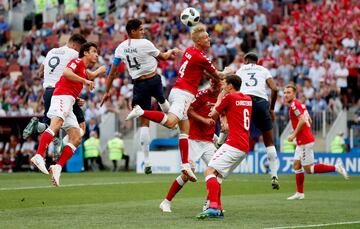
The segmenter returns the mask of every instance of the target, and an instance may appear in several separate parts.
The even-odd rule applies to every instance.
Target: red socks
[[[314,173],[322,173],[335,172],[336,170],[335,171],[335,166],[323,164],[317,164],[313,166],[314,170]]]
[[[53,139],[55,134],[54,133],[51,129],[48,128],[46,131],[45,130],[41,136],[38,148],[37,153],[38,154],[44,158],[45,154],[46,151],[48,146],[51,142]]]
[[[181,155],[181,159],[183,164],[188,163],[189,163],[188,160],[189,149],[188,140],[188,135],[186,134],[180,134],[179,137],[179,150]]]
[[[165,113],[158,111],[154,111],[144,110],[144,114],[141,116],[144,117],[154,122],[164,124],[166,121],[163,123],[164,117],[165,117]]]
[[[72,156],[74,152],[74,150],[69,145],[68,143],[66,146],[65,145],[57,162],[57,165],[58,163],[61,167],[65,167],[64,166],[66,163]],[[74,148],[76,149],[75,146]]]
[[[172,200],[176,194],[180,191],[185,183],[181,177],[182,176],[178,176],[174,181],[171,186],[166,197],[166,198],[168,201],[172,201]]]
[[[304,192],[304,172],[301,170],[296,170],[295,172],[296,178],[296,182],[297,192],[302,193]]]
[[[211,174],[213,175],[209,175],[205,178],[206,182],[206,186],[208,190],[208,196],[210,203],[210,208],[215,208],[215,209],[219,208],[219,199],[220,185],[217,180],[215,176],[215,175]]]

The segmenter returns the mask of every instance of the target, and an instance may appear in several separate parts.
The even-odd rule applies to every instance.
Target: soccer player
[[[191,28],[191,38],[194,43],[194,46],[187,48],[182,56],[181,66],[178,71],[178,77],[175,84],[172,89],[169,96],[170,108],[168,114],[162,112],[156,111],[143,110],[140,106],[135,106],[125,120],[129,120],[141,116],[157,123],[159,123],[168,128],[174,128],[178,124],[180,129],[179,142],[179,146],[182,162],[182,171],[192,182],[196,182],[197,178],[191,169],[188,159],[188,144],[189,122],[187,112],[190,105],[193,101],[198,90],[198,87],[205,70],[208,75],[216,81],[231,73],[232,69],[225,68],[223,72],[219,72],[213,65],[210,60],[206,57],[205,52],[210,48],[210,39],[205,26],[201,24],[199,24]]]
[[[275,149],[273,138],[273,131],[272,133],[273,125],[272,123],[275,119],[274,108],[278,90],[269,71],[265,68],[257,64],[258,58],[255,53],[249,53],[244,56],[245,63],[236,73],[242,80],[241,92],[251,97],[253,102],[253,110],[251,118],[252,122],[262,133],[269,163],[272,188],[278,190],[280,187],[278,180],[277,172],[279,167],[276,148]],[[268,97],[266,93],[266,84],[271,90],[271,95],[270,106],[269,104]]]
[[[96,63],[98,56],[96,43],[88,42],[81,46],[79,53],[79,57],[72,60],[68,63],[61,78],[56,84],[51,101],[50,107],[47,116],[51,119],[50,126],[45,130],[41,136],[37,153],[31,160],[38,168],[41,171],[46,174],[49,174],[45,166],[44,157],[46,150],[48,146],[62,126],[66,130],[69,137],[69,141],[64,147],[58,160],[56,165],[51,165],[49,169],[52,175],[53,185],[58,186],[62,168],[71,157],[74,151],[81,141],[80,127],[73,112],[73,106],[83,87],[83,84],[87,85],[90,89],[94,89],[94,82],[90,81],[98,75],[105,73],[105,68],[101,67],[96,70],[97,75],[89,76],[87,73],[86,68]]]
[[[64,46],[58,48],[54,48],[49,51],[44,61],[40,66],[38,73],[39,76],[44,77],[44,81],[43,86],[45,88],[45,92],[43,96],[45,110],[44,113],[44,117],[40,123],[37,117],[32,118],[29,123],[26,127],[23,132],[23,138],[25,139],[29,136],[34,132],[43,133],[49,124],[50,126],[50,119],[46,116],[50,106],[51,98],[55,89],[55,85],[59,80],[63,73],[68,63],[73,59],[78,57],[78,53],[82,44],[83,44],[87,41],[82,35],[78,34],[74,34],[69,38],[68,43]],[[82,99],[77,98],[78,102],[73,104],[73,111],[82,129],[83,134],[86,126],[83,112],[80,107],[83,103]]]
[[[163,112],[168,112],[169,108],[169,102],[165,99],[160,76],[157,72],[157,60],[166,60],[174,57],[182,51],[176,48],[163,53],[155,47],[152,42],[144,38],[144,28],[141,21],[137,19],[132,19],[127,22],[126,28],[129,38],[121,43],[115,51],[115,56],[109,75],[107,82],[106,92],[101,102],[101,104],[110,96],[109,92],[118,67],[121,61],[125,62],[130,75],[132,78],[134,86],[133,91],[133,97],[132,106],[139,105],[142,109],[149,110],[151,109],[151,97],[154,97],[157,101]],[[149,174],[152,173],[149,157],[150,134],[149,129],[149,120],[144,117],[140,117],[140,144],[144,153],[145,167],[145,174]]]
[[[195,162],[201,158],[207,166],[216,149],[213,142],[214,133],[216,125],[216,121],[209,117],[208,116],[213,105],[216,103],[218,95],[221,89],[220,84],[212,80],[210,80],[211,85],[209,88],[199,91],[196,95],[196,100],[189,106],[188,114],[190,123],[189,136],[189,162],[193,171],[195,171]],[[160,203],[160,209],[164,212],[171,212],[171,201],[187,182],[188,178],[183,174],[175,179],[170,188],[165,199]]]
[[[220,184],[223,178],[226,178],[241,162],[246,156],[249,150],[249,139],[250,119],[252,111],[252,100],[250,96],[245,95],[239,91],[242,83],[241,79],[236,75],[231,75],[226,77],[225,81],[224,90],[225,94],[221,100],[220,104],[215,107],[211,112],[209,116],[215,120],[222,114],[225,113],[229,128],[228,136],[226,141],[215,153],[210,161],[205,173],[205,178],[210,204],[209,208],[197,215],[197,218],[201,219],[208,218],[223,218],[221,202],[221,189]]]
[[[288,200],[300,200],[305,198],[304,191],[304,172],[303,167],[307,173],[309,174],[320,173],[337,172],[343,176],[347,181],[349,178],[347,172],[343,166],[342,162],[340,160],[335,166],[324,164],[314,164],[314,156],[313,147],[315,139],[311,131],[311,125],[312,121],[309,115],[305,106],[299,102],[296,98],[296,87],[290,84],[285,87],[284,91],[284,95],[286,103],[290,106],[289,113],[290,119],[294,130],[292,134],[288,137],[288,141],[291,142],[296,138],[296,148],[295,150],[293,167],[295,171],[296,183],[297,190],[295,194],[289,197]]]

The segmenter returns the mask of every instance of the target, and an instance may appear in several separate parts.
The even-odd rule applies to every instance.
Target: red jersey
[[[196,95],[204,70],[211,74],[217,71],[211,62],[203,52],[198,49],[194,47],[190,47],[186,49],[181,61],[181,65],[178,71],[178,77],[174,86],[173,87],[188,91],[194,95]]]
[[[299,117],[303,114],[306,122],[306,123],[302,128],[296,137],[296,141],[297,145],[302,145],[310,143],[315,141],[314,137],[311,131],[311,126],[309,120],[310,117],[306,108],[303,104],[296,99],[290,104],[289,114],[293,129],[295,130],[297,126],[299,121]]]
[[[208,115],[210,113],[211,107],[215,104],[217,100],[217,96],[215,96],[211,95],[211,93],[209,89],[206,89],[199,91],[196,96],[196,100],[191,104],[191,106],[194,110],[196,112],[203,117],[209,118]],[[211,142],[213,141],[213,137],[215,130],[216,125],[207,125],[201,122],[195,120],[191,118],[189,118],[190,123],[189,138],[193,140],[206,141]]]
[[[225,95],[220,104],[216,107],[216,111],[220,114],[224,112],[226,116],[229,128],[229,131],[227,139],[225,143],[242,151],[248,153],[250,148],[249,145],[249,141],[250,133],[249,135],[250,124],[250,120],[252,112],[252,101],[251,97],[243,94],[239,92],[235,93],[232,93]]]
[[[75,81],[65,78],[67,77],[61,76],[60,80],[56,83],[55,88],[53,95],[70,95],[74,97],[76,99],[79,95],[84,85],[80,82]],[[86,67],[83,61],[79,58],[76,58],[72,60],[67,64],[67,68],[70,68],[74,73],[83,78],[88,79],[87,74]]]

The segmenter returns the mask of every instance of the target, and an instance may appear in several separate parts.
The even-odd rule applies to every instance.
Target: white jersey
[[[158,62],[156,58],[160,54],[160,50],[157,49],[153,44],[153,43],[146,39],[129,39],[124,41],[116,48],[115,53],[115,58],[121,58],[122,61],[126,63],[127,68],[132,79],[136,79],[143,75],[145,75],[156,71]]]
[[[242,81],[241,89],[240,90],[243,94],[257,96],[265,99],[268,100],[268,97],[266,93],[266,80],[270,78],[272,78],[271,73],[267,69],[262,66],[254,64],[246,64],[241,67],[236,73],[241,79]]]
[[[44,88],[51,87],[55,87],[55,85],[59,80],[63,73],[67,65],[70,61],[71,60],[75,58],[78,58],[78,53],[76,50],[72,49],[67,46],[61,46],[63,47],[55,48],[51,49],[46,56],[45,60],[43,61],[44,69],[44,81],[43,86]]]

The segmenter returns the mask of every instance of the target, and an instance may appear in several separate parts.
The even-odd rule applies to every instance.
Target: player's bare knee
[[[311,167],[312,166],[308,165],[303,167],[305,171],[307,174],[311,174]]]

